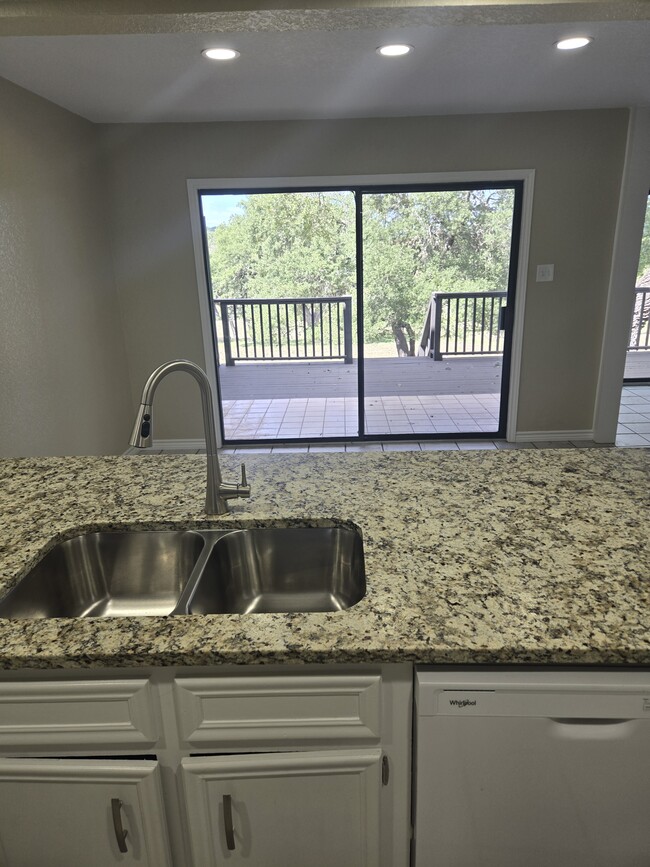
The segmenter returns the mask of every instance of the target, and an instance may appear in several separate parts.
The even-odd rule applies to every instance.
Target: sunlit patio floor
[[[358,435],[357,398],[316,398],[223,401],[225,434],[228,440],[354,437]],[[457,396],[423,397],[414,395],[367,398],[365,402],[365,430],[370,435],[441,434],[455,435],[467,432],[495,432],[498,427],[499,394],[482,394]]]
[[[611,448],[614,444],[601,444],[589,440],[567,441],[506,442],[502,439],[481,438],[475,439],[455,439],[454,438],[416,441],[410,440],[396,440],[381,442],[345,442],[329,443],[316,440],[309,443],[266,443],[262,441],[252,445],[226,446],[221,450],[225,453],[235,453],[243,457],[252,453],[284,453],[293,452],[302,453],[384,451],[410,451],[526,449]],[[624,387],[620,408],[618,432],[616,438],[616,447],[630,448],[650,448],[650,385],[637,385]],[[156,449],[154,453],[190,453],[205,454],[205,448]],[[130,454],[144,455],[149,454],[149,450],[128,449]]]
[[[357,365],[333,362],[288,363],[276,362],[220,367],[220,380],[226,441],[249,441],[344,438],[354,439],[358,434],[357,407]],[[464,434],[495,434],[498,428],[501,373],[501,357],[457,358],[437,362],[424,358],[392,359],[368,359],[366,363],[365,432],[373,436],[432,435],[462,438]],[[628,389],[624,392],[618,437],[626,439],[629,445],[650,445],[649,418],[632,418],[636,413],[628,401],[637,402],[645,411],[644,399]],[[625,375],[650,378],[650,352],[630,352]]]
[[[359,433],[357,396],[358,371],[356,362],[349,365],[338,362],[270,362],[219,368],[226,440],[356,437]],[[501,357],[457,358],[438,362],[425,358],[395,358],[367,359],[365,367],[365,433],[372,435],[450,434],[497,432],[502,364]]]

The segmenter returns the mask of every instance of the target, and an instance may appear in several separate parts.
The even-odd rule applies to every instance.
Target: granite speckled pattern
[[[246,462],[253,495],[249,501],[235,501],[230,515],[214,519],[204,515],[205,457],[184,455],[15,459],[0,461],[0,592],[10,589],[55,542],[87,530],[130,527],[155,528],[354,523],[363,534],[368,587],[366,597],[351,610],[332,613],[191,616],[0,621],[0,668],[22,668],[334,662],[650,664],[650,450],[524,451],[251,455]],[[237,477],[237,458],[222,456],[224,478]]]

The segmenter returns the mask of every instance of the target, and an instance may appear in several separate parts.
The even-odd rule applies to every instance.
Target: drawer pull
[[[234,851],[235,849],[234,828],[233,824],[232,807],[232,799],[230,795],[223,795],[223,804],[224,824],[226,839],[227,850]]]
[[[117,798],[113,798],[111,801],[112,816],[115,835],[119,851],[123,853],[129,852],[126,842],[128,831],[123,828],[121,814],[122,801]]]

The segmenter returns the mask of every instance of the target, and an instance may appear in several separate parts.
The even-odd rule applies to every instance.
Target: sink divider
[[[182,592],[175,607],[168,616],[187,615],[189,606],[213,549],[218,540],[228,535],[243,531],[238,526],[231,529],[209,530],[193,530],[204,539],[205,544]]]

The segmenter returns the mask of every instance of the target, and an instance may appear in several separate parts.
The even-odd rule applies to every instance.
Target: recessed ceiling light
[[[377,48],[377,51],[380,55],[390,57],[402,56],[409,53],[413,50],[412,46],[405,44],[389,44]]]
[[[593,37],[588,37],[574,37],[561,40],[556,43],[556,48],[563,50],[572,50],[581,48],[593,42]]]
[[[210,49],[206,49],[202,51],[203,56],[213,60],[225,61],[234,59],[240,56],[240,52],[229,48],[212,48]]]

